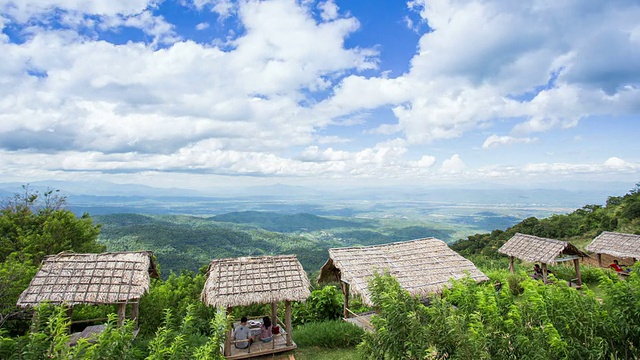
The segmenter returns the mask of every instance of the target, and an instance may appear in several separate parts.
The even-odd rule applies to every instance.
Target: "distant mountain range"
[[[308,213],[319,215],[356,216],[376,213],[382,216],[397,214],[406,215],[408,211],[424,212],[429,209],[462,207],[483,211],[499,208],[545,210],[556,213],[568,212],[588,204],[604,204],[610,194],[622,195],[632,188],[633,184],[619,183],[577,184],[575,190],[567,190],[568,184],[560,185],[555,189],[533,189],[498,187],[491,184],[477,184],[478,188],[468,189],[464,188],[434,189],[419,185],[412,186],[340,188],[328,189],[282,184],[274,184],[265,186],[231,187],[203,191],[175,188],[160,188],[135,184],[116,184],[104,181],[36,181],[27,185],[33,190],[42,192],[51,189],[57,189],[68,198],[69,207],[76,213],[103,214],[122,213],[212,215],[242,211],[273,211],[287,214]],[[4,198],[23,192],[21,183],[0,183],[0,197]]]

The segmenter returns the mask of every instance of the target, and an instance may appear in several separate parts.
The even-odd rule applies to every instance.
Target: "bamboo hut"
[[[598,265],[602,267],[602,254],[606,254],[618,258],[632,258],[634,263],[638,257],[640,259],[640,235],[629,234],[605,231],[596,237],[590,244],[586,246],[586,250],[595,253],[597,257]]]
[[[211,306],[226,308],[228,315],[234,306],[271,303],[271,314],[272,324],[278,324],[277,309],[277,303],[284,302],[285,310],[284,336],[275,336],[271,342],[267,343],[256,342],[244,349],[239,349],[231,345],[232,329],[229,329],[223,351],[226,358],[231,359],[239,359],[292,350],[297,347],[291,336],[291,301],[305,301],[310,295],[310,284],[307,276],[295,255],[282,255],[278,256],[269,256],[234,258],[216,259],[212,260],[208,268],[207,277],[201,298],[204,303]]]
[[[487,276],[477,269],[473,263],[452,250],[441,240],[434,238],[424,238],[410,241],[390,243],[382,245],[329,249],[329,258],[322,267],[318,279],[319,283],[340,282],[344,297],[344,320],[360,317],[349,309],[349,295],[359,295],[365,305],[373,306],[368,288],[369,281],[375,273],[382,273],[387,272],[398,280],[399,284],[411,294],[424,298],[433,293],[439,294],[449,284],[450,280],[458,280],[468,276],[478,282],[488,280]],[[363,319],[365,329],[370,326]],[[351,321],[357,323],[362,321]]]
[[[69,306],[69,316],[75,304],[117,304],[118,324],[121,325],[126,316],[126,306],[131,303],[131,313],[129,317],[137,322],[139,306],[139,300],[145,292],[149,291],[150,277],[158,277],[156,266],[151,252],[114,252],[98,254],[80,254],[65,252],[54,255],[46,256],[43,260],[40,268],[31,281],[28,287],[21,293],[16,306],[25,307],[32,307],[45,302]],[[100,330],[102,325],[96,325],[87,333],[94,333]],[[94,319],[89,321],[107,320],[105,319]]]
[[[573,261],[576,274],[576,283],[579,288],[582,284],[579,263],[580,257],[587,257],[589,256],[569,242],[517,233],[497,250],[499,253],[510,256],[510,263],[509,268],[512,273],[515,272],[514,258],[518,258],[525,261],[532,262],[540,262],[543,274],[543,282],[547,284],[547,265],[568,261]]]

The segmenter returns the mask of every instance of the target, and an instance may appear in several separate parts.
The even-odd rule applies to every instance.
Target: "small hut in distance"
[[[514,258],[518,258],[525,261],[532,262],[540,262],[543,273],[543,282],[547,283],[547,265],[567,261],[573,261],[577,278],[576,282],[578,287],[582,285],[579,263],[580,257],[588,257],[588,255],[570,243],[553,239],[543,238],[531,235],[517,233],[497,250],[499,253],[510,256],[510,263],[509,267],[512,273],[515,271]]]
[[[292,326],[291,321],[291,301],[305,301],[310,295],[310,284],[307,276],[295,255],[282,255],[278,256],[269,256],[215,259],[211,261],[208,269],[206,282],[201,294],[201,299],[206,305],[225,308],[228,315],[234,306],[245,306],[253,304],[271,304],[271,319],[274,326],[278,324],[277,309],[277,302],[285,302],[285,313],[284,336],[274,336],[272,341],[268,343],[256,342],[244,349],[239,349],[232,345],[232,329],[229,329],[223,351],[226,358],[231,359],[241,359],[292,350],[297,348],[291,337]]]
[[[606,254],[618,258],[632,258],[634,263],[640,256],[640,235],[637,235],[605,231],[596,237],[590,244],[586,246],[586,250],[596,253],[598,264],[602,268],[602,254]]]
[[[434,238],[425,238],[408,241],[380,245],[344,248],[335,248],[329,249],[329,260],[322,266],[318,279],[318,283],[340,282],[344,297],[344,318],[349,321],[352,316],[359,317],[349,309],[349,294],[360,295],[364,304],[373,306],[368,288],[368,283],[375,273],[382,273],[386,271],[397,279],[400,285],[411,294],[424,298],[433,293],[441,293],[444,288],[449,285],[450,279],[458,280],[468,276],[478,282],[488,280],[487,276],[477,269],[473,263],[452,250],[441,240]],[[367,328],[367,321],[363,320],[364,324],[360,324]]]
[[[117,304],[118,325],[122,324],[126,315],[126,306],[131,303],[131,313],[129,317],[137,322],[139,306],[139,300],[145,292],[149,291],[150,277],[159,277],[151,251],[142,252],[114,252],[98,254],[80,254],[64,252],[56,255],[51,255],[44,258],[40,268],[31,281],[28,287],[23,291],[18,300],[17,305],[21,307],[32,307],[45,302],[70,306],[69,313],[76,304]],[[72,344],[80,337],[87,337],[100,332],[104,329],[104,325],[94,325],[72,336]],[[105,319],[93,319],[96,321]]]

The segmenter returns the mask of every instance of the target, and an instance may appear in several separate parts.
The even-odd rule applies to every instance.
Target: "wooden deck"
[[[286,334],[273,335],[273,341],[265,343],[259,340],[255,341],[247,348],[243,349],[239,349],[232,345],[231,348],[231,354],[225,358],[230,359],[242,359],[266,355],[293,350],[297,348],[297,346],[293,340],[291,346],[286,345]]]
[[[373,332],[374,328],[370,321],[372,316],[376,313],[374,312],[366,312],[368,313],[355,314],[354,317],[344,318],[343,319],[344,321],[352,323],[365,330],[365,331],[369,331]]]
[[[81,332],[72,333],[68,342],[69,346],[73,346],[77,345],[78,341],[84,338],[90,343],[94,343],[97,338],[104,332],[105,325],[103,324],[88,326]],[[133,333],[135,338],[139,332],[139,328],[135,329]]]

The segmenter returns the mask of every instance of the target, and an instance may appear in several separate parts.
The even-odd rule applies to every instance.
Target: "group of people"
[[[240,324],[234,331],[233,336],[236,341],[235,345],[237,348],[244,349],[248,347],[257,339],[263,342],[268,342],[272,341],[272,337],[273,329],[270,318],[267,316],[263,317],[262,322],[260,326],[260,333],[256,336],[251,336],[251,330],[247,323],[247,317],[243,316],[241,319]]]

